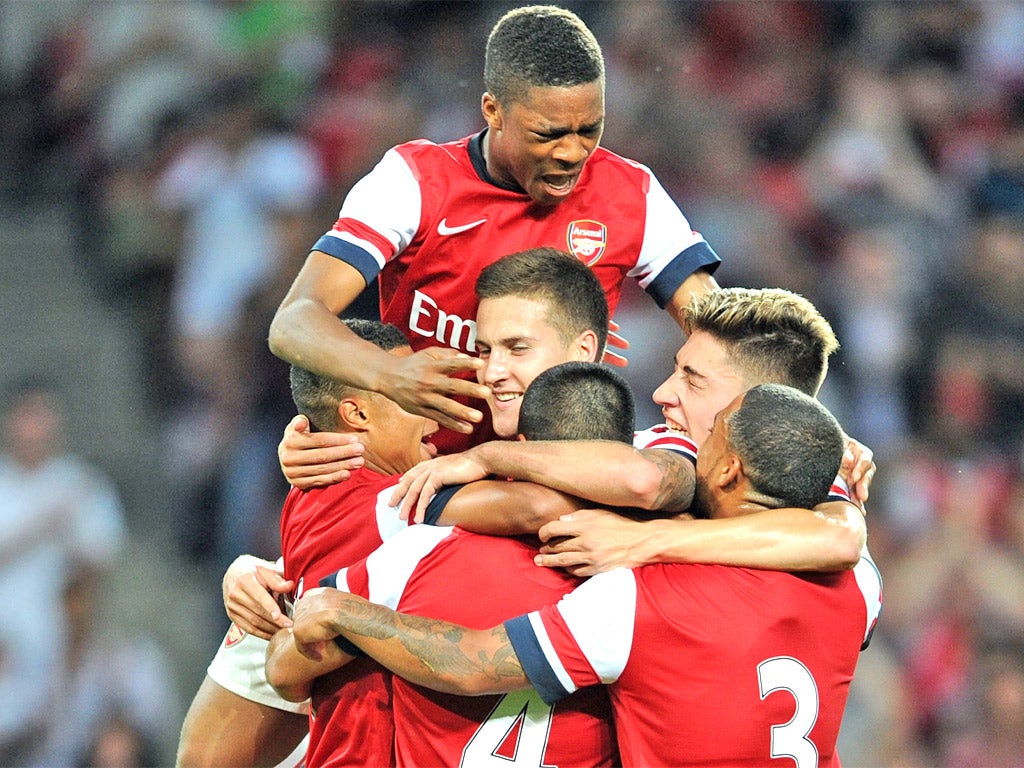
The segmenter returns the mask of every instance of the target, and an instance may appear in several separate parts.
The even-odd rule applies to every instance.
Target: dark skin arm
[[[451,349],[439,347],[428,348],[407,357],[397,357],[360,338],[347,328],[338,316],[367,286],[362,274],[348,264],[325,253],[312,251],[277,311],[270,328],[269,345],[274,355],[316,373],[359,388],[381,393],[408,411],[435,420],[442,426],[468,434],[483,417],[480,411],[453,400],[456,395],[483,400],[489,391],[474,380],[454,378],[453,374],[476,371],[482,364],[479,360]]]
[[[267,679],[274,688],[286,701],[302,702],[311,695],[312,685],[316,678],[348,664],[354,657],[343,651],[333,642],[326,643],[321,650],[320,658],[315,660],[301,654],[297,649],[291,628],[280,630],[272,637],[267,651],[266,666]],[[296,605],[302,604],[302,599]]]
[[[491,480],[479,480],[463,486],[452,496],[438,520],[438,525],[456,525],[478,533],[511,536],[536,533],[545,524],[584,507],[584,502],[576,497],[534,483]]]

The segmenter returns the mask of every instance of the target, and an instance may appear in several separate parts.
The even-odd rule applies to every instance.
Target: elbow
[[[837,570],[849,570],[855,567],[861,558],[865,544],[865,537],[862,527],[859,531],[855,526],[841,526],[836,529],[831,548],[832,554],[832,560]]]
[[[268,338],[268,346],[272,354],[283,360],[288,360],[289,350],[286,322],[281,321],[280,310],[272,321],[269,329]]]
[[[685,504],[678,500],[666,497],[665,490],[665,473],[660,466],[648,461],[643,467],[627,474],[624,484],[624,490],[629,500],[629,505],[648,511],[659,511],[680,512],[686,510],[689,505],[689,499]]]

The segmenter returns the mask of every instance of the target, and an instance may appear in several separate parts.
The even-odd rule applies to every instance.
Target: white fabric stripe
[[[880,574],[865,546],[860,560],[854,568],[854,574],[858,585],[865,601],[866,613],[866,623],[864,635],[865,640],[872,627],[880,615],[882,604],[882,586]]]
[[[369,601],[395,610],[409,579],[421,559],[429,553],[441,541],[452,533],[453,528],[421,525],[413,525],[389,539],[366,559],[369,585]]]
[[[350,189],[339,212],[339,218],[351,218],[361,222],[391,242],[396,254],[408,247],[419,227],[422,208],[421,189],[406,161],[393,147],[386,152],[376,166]]]
[[[562,663],[547,633],[542,620],[537,612],[533,612],[528,615],[528,619],[532,627],[538,643],[552,671],[564,689],[569,692],[574,692],[577,687]]]
[[[375,512],[378,532],[382,541],[386,541],[409,526],[408,521],[399,518],[399,506],[391,507],[388,503],[397,483],[384,489],[378,493]]]
[[[704,240],[702,236],[693,233],[690,224],[650,169],[637,163],[650,176],[650,184],[646,199],[647,209],[643,243],[637,265],[627,273],[632,277],[638,277],[641,288],[647,288],[676,256],[693,245]]]
[[[558,609],[581,650],[604,684],[614,682],[621,674],[629,658],[635,625],[637,598],[636,580],[632,570],[620,568],[593,577],[561,600],[558,605]]]

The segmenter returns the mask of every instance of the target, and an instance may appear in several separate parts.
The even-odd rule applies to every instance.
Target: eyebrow
[[[685,365],[680,369],[689,376],[704,379],[708,377],[689,365]]]
[[[603,125],[605,119],[603,116],[595,122],[589,124],[580,126],[576,129],[562,125],[555,126],[549,125],[538,126],[532,130],[539,135],[552,136],[560,136],[572,133],[588,133],[596,131]]]

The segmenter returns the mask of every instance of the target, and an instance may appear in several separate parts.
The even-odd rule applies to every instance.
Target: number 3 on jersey
[[[544,703],[533,689],[505,693],[463,750],[461,764],[463,768],[498,765],[508,768],[519,766],[541,767],[546,749],[553,707]]]
[[[796,705],[794,715],[787,723],[771,726],[771,758],[791,757],[798,768],[815,768],[818,764],[818,749],[808,737],[817,720],[819,702],[816,682],[807,667],[792,657],[773,657],[760,663],[757,669],[761,701],[776,691],[786,690],[793,696]]]
[[[771,726],[771,758],[793,758],[799,768],[816,768],[818,761],[818,749],[808,736],[818,719],[818,687],[810,670],[791,656],[776,656],[764,660],[758,667],[758,682],[761,687],[761,701],[776,691],[787,690],[797,699],[797,710],[789,722]]]

